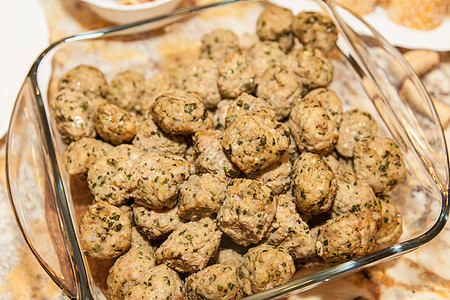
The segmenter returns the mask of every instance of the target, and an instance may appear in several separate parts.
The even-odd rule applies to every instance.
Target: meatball
[[[376,197],[371,187],[354,173],[344,173],[337,177],[337,189],[335,198],[331,208],[333,218],[351,212],[366,210],[370,211],[374,219],[378,222],[381,218],[381,207],[379,201]]]
[[[255,112],[249,112],[245,114],[239,119],[232,123],[225,131],[223,136],[222,145],[232,162],[247,174],[255,173],[268,167],[280,159],[280,158],[289,147],[290,143],[290,136],[283,124],[273,120],[265,110]]]
[[[368,254],[374,250],[375,242],[376,226],[376,222],[368,211],[360,211],[347,214],[340,217],[328,220],[322,227],[318,234],[316,245],[317,254],[323,258],[327,262],[343,262],[349,260]]]
[[[289,282],[295,271],[295,266],[292,258],[284,248],[264,244],[260,245],[250,249],[244,257],[242,271],[245,275],[241,279],[244,292],[248,295],[252,295]]]
[[[229,106],[235,101],[233,100],[223,100],[218,103],[218,104],[217,108],[213,116],[213,123],[214,129],[223,131],[226,127],[226,121],[225,121],[227,113]]]
[[[105,141],[114,145],[118,145],[130,142],[136,134],[136,123],[128,112],[113,104],[108,104],[101,105],[98,109],[94,119],[94,127],[99,136]]]
[[[225,118],[225,124],[227,128],[236,120],[241,118],[241,116],[250,111],[266,110],[273,119],[275,116],[275,111],[272,105],[267,101],[261,98],[257,98],[251,95],[246,93],[242,93],[241,95],[231,102],[227,110]]]
[[[258,80],[258,85],[256,91],[257,96],[266,100],[272,105],[276,113],[276,120],[282,120],[288,117],[290,113],[295,101],[300,98],[302,87],[298,81],[295,74],[286,67],[282,65],[275,65],[271,68],[268,68]]]
[[[81,139],[70,144],[64,153],[63,158],[65,168],[70,175],[79,176],[86,176],[89,169],[95,162],[99,158],[105,156],[107,152],[111,150],[113,146],[109,144],[99,140],[91,138],[81,138]]]
[[[132,224],[131,245],[132,248],[137,248],[145,246],[146,247],[150,247],[151,249],[155,249],[154,248],[151,243],[151,241],[144,236],[137,228],[134,223],[133,225],[134,219],[134,215],[131,220],[132,220]]]
[[[217,226],[215,221],[209,218],[204,218],[198,221],[193,221],[181,224],[172,232],[164,243],[156,250],[156,257],[159,262],[163,262],[169,266],[180,272],[194,272],[203,269],[219,247],[222,233]]]
[[[187,295],[187,299],[197,300],[198,299],[217,299],[232,300],[241,298],[241,294],[239,282],[236,271],[236,267],[218,264],[214,264],[202,270],[187,277],[185,283],[185,290]]]
[[[276,212],[276,204],[273,193],[269,187],[260,182],[249,179],[232,179],[228,185],[225,195],[225,200],[219,210],[217,217],[220,229],[232,239],[237,244],[245,246],[253,243],[257,243],[263,239],[267,233],[268,228],[274,217]]]
[[[297,207],[299,211],[308,214],[319,214],[327,211],[331,206],[334,198],[336,194],[337,184],[336,176],[330,167],[319,155],[307,152],[303,152],[294,164],[292,174],[293,178],[292,183]]]
[[[332,80],[334,72],[334,68],[331,61],[327,57],[320,49],[306,46],[292,52],[290,58],[293,62],[292,69],[294,73],[298,76],[303,85],[311,89],[319,87],[326,87]]]
[[[310,233],[308,224],[302,220],[296,209],[293,196],[289,194],[284,194],[277,196],[277,209],[275,217],[269,228],[269,233],[264,242],[268,244],[285,248],[293,258],[295,260],[305,259],[313,257],[316,253],[315,248],[315,240]]]
[[[218,78],[218,67],[216,62],[210,59],[201,59],[189,65],[184,69],[182,86],[183,90],[196,94],[200,96],[204,105],[208,109],[213,109],[217,107],[217,105],[221,99],[217,84]]]
[[[342,102],[341,100],[334,91],[326,88],[318,88],[310,91],[305,97],[306,98],[310,97],[314,99],[320,103],[320,104],[326,111],[331,120],[335,122],[338,127],[340,123],[342,118]]]
[[[219,249],[216,259],[215,259],[218,264],[228,265],[229,266],[233,266],[237,269],[240,269],[242,265],[243,261],[243,254],[240,253],[233,249],[225,248],[221,249]]]
[[[145,116],[147,114],[155,99],[162,93],[177,88],[173,80],[172,74],[168,71],[163,71],[145,80],[144,85],[144,93],[141,99],[142,112]]]
[[[179,276],[175,271],[163,264],[161,264],[148,270],[136,281],[127,294],[124,299],[127,300],[138,300],[142,299],[163,300],[169,299],[174,300],[182,300],[185,298],[185,294],[183,290],[183,283]]]
[[[125,203],[130,197],[129,191],[130,185],[130,176],[132,168],[142,154],[140,150],[130,145],[120,145],[107,152],[105,156],[98,159],[96,161],[89,170],[87,178],[90,190],[95,197],[96,201],[104,200],[114,205],[119,205]]]
[[[189,177],[189,163],[182,157],[175,155],[160,155],[153,152],[149,152],[142,155],[137,162],[130,173],[130,191],[136,202],[152,209],[157,209],[170,208],[175,205],[177,200],[176,196],[181,183]]]
[[[104,95],[107,89],[107,83],[104,74],[97,68],[93,66],[89,65],[82,64],[75,67],[71,69],[62,76],[59,82],[59,90],[67,89],[79,92],[87,97],[91,99]]]
[[[259,78],[266,70],[276,64],[280,64],[285,59],[286,55],[282,49],[279,43],[270,41],[259,41],[252,45],[247,52],[247,60],[248,62],[256,72],[256,76]]]
[[[80,238],[80,244],[85,255],[101,259],[115,258],[128,250],[131,245],[131,223],[129,217],[124,214],[119,208],[104,201],[100,201],[89,206],[86,211],[82,215],[79,228]]]
[[[325,155],[331,152],[334,148],[339,138],[338,130],[335,122],[330,119],[325,110],[318,101],[316,101],[310,98],[306,98],[296,103],[292,109],[288,123],[293,137],[300,152],[301,151],[308,151],[322,155]]]
[[[196,155],[194,147],[191,143],[188,148],[186,150],[184,157],[189,163],[190,167],[190,174],[192,175],[200,173],[198,172],[195,160],[196,160]]]
[[[198,131],[210,129],[212,128],[212,119],[208,117],[208,113],[202,102],[202,100],[198,95],[178,90],[173,90],[175,91],[166,92],[157,97],[151,108],[151,114],[155,122],[161,127],[163,131],[171,135],[177,135],[175,134],[185,135],[192,134]]]
[[[138,126],[136,134],[132,142],[134,146],[146,152],[155,152],[162,155],[169,154],[180,155],[180,156],[184,155],[187,149],[187,144],[184,136],[178,135],[170,135],[166,133],[155,123],[151,117],[150,117]]]
[[[218,211],[223,201],[225,195],[226,183],[224,179],[212,174],[206,173],[205,174],[189,176],[189,179],[182,183],[180,187],[178,200],[179,202],[179,216],[188,220],[198,220],[205,217],[209,217]]]
[[[302,44],[310,46],[314,48],[318,48],[323,52],[327,53],[334,49],[337,41],[337,31],[336,27],[330,18],[326,15],[322,13],[310,11],[303,11],[296,16],[293,20],[292,27],[293,33],[298,37]]]
[[[217,130],[204,130],[196,133],[193,137],[194,148],[197,155],[196,162],[199,172],[205,173],[213,173],[222,176],[227,175],[225,176],[233,177],[239,174],[239,170],[230,160],[225,153],[222,147],[223,133]]]
[[[376,244],[387,244],[392,243],[398,240],[403,232],[402,223],[402,217],[400,213],[399,209],[395,203],[391,199],[387,197],[379,198],[381,206],[381,212],[382,220],[378,228],[376,235]]]
[[[57,130],[60,134],[63,141],[67,144],[85,137],[95,137],[94,123],[89,112],[89,99],[80,92],[68,89],[64,89],[58,92],[52,104],[52,112],[54,116]]]
[[[139,231],[149,239],[153,240],[165,237],[171,233],[181,222],[178,216],[178,205],[171,208],[156,210],[150,209],[143,206],[137,204],[133,204],[134,221]]]
[[[288,153],[284,153],[279,160],[267,168],[261,171],[248,175],[248,178],[257,180],[262,182],[272,189],[274,194],[280,194],[284,192],[289,189],[290,184],[291,180],[290,175],[292,168]]]
[[[128,111],[134,110],[138,111],[142,110],[142,98],[144,94],[145,90],[145,80],[144,76],[140,73],[136,71],[132,70],[126,70],[115,75],[111,81],[109,87],[107,98],[109,102],[118,106]]]
[[[262,12],[259,17],[257,21],[257,25],[256,32],[260,40],[278,41],[284,50],[290,50],[294,43],[293,38],[292,28],[293,14],[289,9],[275,5],[267,5]]]
[[[340,155],[347,157],[353,157],[353,149],[355,144],[360,140],[366,137],[372,136],[376,135],[378,129],[376,121],[373,118],[369,113],[361,111],[357,109],[353,109],[345,112],[342,117],[342,120],[339,127],[339,139],[336,148]]]
[[[153,268],[155,264],[154,250],[150,247],[142,246],[144,247],[132,248],[126,253],[118,258],[109,270],[107,281],[108,292],[112,300],[119,300],[123,299],[135,282],[149,269]]]
[[[406,175],[406,170],[402,154],[398,146],[391,138],[383,137],[369,137],[357,142],[354,147],[354,158],[353,160],[355,172],[369,184],[377,195],[391,190],[401,182],[403,181]]]
[[[252,93],[256,86],[256,72],[245,56],[237,53],[233,53],[228,55],[220,62],[218,67],[219,77],[217,84],[221,95],[224,98],[229,98],[233,99],[244,93]]]
[[[222,61],[228,54],[233,53],[240,53],[241,51],[239,45],[239,37],[232,31],[228,29],[217,28],[207,34],[203,35],[201,42],[201,52],[200,57],[210,59],[217,61]]]

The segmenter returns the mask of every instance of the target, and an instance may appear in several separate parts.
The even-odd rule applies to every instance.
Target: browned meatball
[[[70,175],[81,176],[86,176],[89,169],[95,162],[99,158],[105,156],[107,152],[113,148],[113,146],[109,144],[99,140],[91,138],[83,138],[70,144],[64,153],[63,158],[65,168]]]
[[[217,70],[218,66],[216,62],[210,59],[200,59],[186,66],[182,75],[183,78],[182,89],[188,92],[194,93],[200,96],[204,105],[208,109],[213,109],[217,107],[217,105],[221,99],[217,83],[219,75]]]
[[[184,155],[187,149],[187,144],[184,136],[178,135],[170,135],[166,133],[155,123],[151,117],[150,117],[138,126],[136,134],[132,142],[134,146],[146,152],[155,152],[162,155],[169,154]]]
[[[334,68],[331,61],[327,57],[320,49],[307,46],[299,49],[295,50],[290,54],[290,58],[293,62],[292,69],[294,73],[298,76],[303,85],[311,89],[319,87],[326,87],[332,80],[334,72]]]
[[[284,192],[289,189],[291,181],[290,177],[292,166],[287,153],[285,153],[281,156],[280,160],[274,163],[270,166],[258,172],[248,175],[248,178],[253,179],[260,181],[264,183],[271,188],[274,194],[280,194]]]
[[[166,133],[173,135],[179,134],[184,135],[192,134],[198,131],[210,129],[212,128],[212,119],[208,117],[208,113],[202,102],[201,98],[197,95],[179,90],[174,90],[174,91],[162,93],[159,97],[157,97],[151,108],[151,114],[154,120],[162,129]]]
[[[242,271],[245,275],[241,278],[244,292],[248,295],[255,294],[283,284],[289,282],[295,271],[295,266],[292,258],[284,248],[263,244],[260,245],[250,249],[244,257]]]
[[[247,52],[247,60],[248,62],[256,72],[258,78],[263,75],[267,68],[271,68],[273,65],[278,64],[285,60],[286,54],[281,48],[280,44],[276,42],[268,41],[260,41],[262,42],[257,42],[251,46]]]
[[[314,48],[318,48],[324,52],[327,53],[334,49],[337,39],[337,32],[336,27],[330,18],[326,15],[322,13],[310,11],[303,11],[293,18],[292,29],[294,33],[304,45],[310,46]]]
[[[182,157],[175,155],[160,155],[153,152],[149,152],[142,155],[136,163],[130,173],[130,191],[136,202],[153,209],[160,209],[173,207],[177,201],[176,196],[181,183],[189,177],[189,163]]]
[[[398,146],[391,138],[381,137],[369,137],[357,142],[354,147],[354,158],[353,160],[355,172],[369,184],[377,195],[391,190],[396,186],[403,181],[406,175],[406,170],[402,154]]]
[[[86,137],[95,137],[94,123],[89,112],[89,99],[80,92],[66,88],[58,92],[51,106],[57,129],[60,134],[63,141],[68,144],[81,138]]]
[[[277,196],[277,211],[274,219],[269,228],[269,234],[264,241],[268,244],[286,248],[294,260],[306,259],[316,255],[315,247],[315,239],[311,236],[308,224],[304,222],[297,212],[293,196],[289,193],[288,193]]]
[[[224,58],[219,64],[218,71],[219,73],[218,86],[220,93],[223,98],[229,98],[233,99],[244,93],[252,93],[256,86],[256,70],[254,70],[245,56],[237,53],[231,53]]]
[[[173,208],[169,208],[157,210],[151,209],[137,204],[133,204],[133,209],[134,221],[139,231],[149,239],[153,240],[165,237],[171,233],[181,222],[178,216],[178,206],[174,206]]]
[[[247,93],[243,93],[237,97],[234,101],[232,101],[228,107],[225,118],[225,124],[227,128],[236,120],[241,118],[241,116],[250,111],[266,110],[273,119],[276,114],[273,106],[267,101],[261,98],[257,98]]]
[[[382,218],[376,234],[376,244],[387,244],[395,242],[399,239],[403,232],[403,225],[402,216],[399,209],[395,203],[388,197],[379,198],[381,206],[381,214]]]
[[[253,243],[257,243],[264,238],[267,233],[268,228],[274,217],[276,210],[276,204],[273,193],[270,188],[258,181],[247,179],[232,179],[228,185],[225,195],[225,200],[219,210],[217,218],[220,229],[232,239],[235,243],[246,246]]]
[[[311,90],[304,98],[310,97],[318,101],[321,105],[327,112],[330,119],[334,121],[338,127],[340,123],[342,118],[342,101],[333,90],[325,88],[316,88],[318,89]]]
[[[183,182],[180,187],[178,200],[179,202],[179,216],[187,220],[198,220],[205,217],[209,217],[218,211],[224,199],[226,186],[227,183],[225,179],[209,173],[190,176],[189,179]]]
[[[136,71],[132,70],[126,70],[115,75],[110,83],[107,97],[108,101],[128,111],[135,110],[140,111],[142,108],[142,101],[141,101],[145,91],[145,80],[144,76],[140,73]]]
[[[311,214],[319,214],[327,211],[331,206],[336,193],[337,182],[335,174],[325,161],[318,155],[313,153],[303,152],[294,164],[293,171],[293,188],[297,206],[300,212]]]
[[[298,81],[296,75],[288,68],[282,65],[277,64],[270,68],[268,68],[258,80],[258,85],[256,91],[257,96],[266,100],[271,103],[276,113],[276,120],[282,120],[288,117],[290,113],[295,101],[300,98],[302,87]]]
[[[262,12],[258,18],[256,32],[258,36],[261,40],[278,41],[284,50],[289,50],[292,46],[294,42],[293,40],[292,27],[293,15],[290,9],[274,5],[267,5]]]
[[[288,124],[299,151],[308,151],[322,155],[325,155],[332,151],[338,141],[339,135],[337,127],[334,121],[331,120],[325,110],[318,101],[316,101],[311,98],[305,98],[295,104],[291,112]]]
[[[101,96],[106,93],[107,87],[107,83],[103,73],[97,68],[93,66],[89,65],[82,64],[71,69],[64,74],[61,78],[59,82],[59,90],[66,89],[77,91],[91,99]]]
[[[89,187],[96,201],[104,200],[114,205],[119,205],[125,203],[130,197],[129,189],[130,189],[130,176],[132,169],[142,154],[142,151],[130,145],[119,145],[108,152],[105,156],[98,159],[96,161],[91,167],[88,172],[88,181]]]
[[[348,157],[353,157],[353,149],[355,144],[360,140],[366,137],[373,136],[377,134],[378,128],[376,122],[370,114],[366,112],[361,111],[357,109],[353,109],[345,112],[342,117],[342,120],[339,127],[339,140],[336,146],[336,150],[343,156]]]
[[[219,247],[222,233],[217,226],[214,220],[208,218],[204,218],[198,221],[193,221],[181,224],[176,228],[156,251],[156,257],[159,262],[164,263],[176,270],[180,272],[194,272],[203,269]]]
[[[183,289],[183,283],[179,276],[175,271],[163,264],[147,270],[133,285],[124,299],[127,300],[140,300],[144,299],[161,300],[165,300],[169,299],[174,300],[181,300],[185,299],[185,293]]]
[[[318,234],[316,245],[317,253],[327,262],[342,262],[356,258],[367,254],[373,251],[375,246],[376,222],[370,214],[370,212],[364,211],[360,211],[344,215],[340,217],[328,220],[322,227]]]
[[[185,284],[185,288],[187,296],[187,299],[193,300],[202,299],[215,299],[232,300],[241,298],[240,286],[235,267],[219,264],[214,264],[186,278]]]
[[[224,59],[229,53],[240,53],[239,40],[238,36],[232,31],[228,29],[216,28],[209,33],[204,35],[201,40],[201,51],[200,58],[206,58],[211,59],[216,61],[220,61]]]
[[[264,110],[255,112],[249,112],[234,122],[225,130],[223,138],[222,145],[232,162],[236,164],[244,173],[249,174],[257,172],[268,167],[279,159],[289,147],[290,143],[290,136],[283,124],[274,120]]]
[[[80,236],[80,243],[85,255],[102,259],[111,258],[115,258],[128,250],[131,245],[131,223],[129,217],[124,214],[119,208],[104,201],[100,201],[89,206],[82,216],[79,228]]]
[[[341,175],[337,176],[337,188],[336,195],[331,208],[333,218],[351,212],[366,210],[370,211],[374,219],[378,222],[381,218],[381,210],[380,203],[372,189],[364,180],[357,178],[357,174],[353,173],[344,173]]]
[[[119,145],[123,143],[127,143],[132,140],[136,133],[136,123],[135,121],[128,112],[113,104],[107,104],[103,105],[99,107],[95,116],[94,122],[94,126],[96,131],[101,138],[107,142],[115,145]]]
[[[112,300],[122,300],[128,292],[134,285],[137,280],[149,269],[154,267],[156,261],[154,255],[154,250],[150,247],[144,246],[142,247],[132,248],[126,253],[118,258],[110,269],[107,279],[108,292]]]
[[[199,172],[217,174],[221,176],[225,175],[231,177],[235,177],[241,172],[230,160],[225,153],[222,147],[223,132],[216,130],[206,130],[197,132],[193,137],[194,147],[197,156],[195,162]]]

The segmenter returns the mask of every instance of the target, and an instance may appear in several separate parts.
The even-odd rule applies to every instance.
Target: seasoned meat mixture
[[[98,109],[94,119],[94,127],[98,135],[105,141],[113,145],[118,145],[130,142],[136,134],[136,122],[128,112],[113,104],[108,103],[100,106]]]
[[[136,225],[140,232],[150,240],[154,240],[162,238],[168,236],[178,225],[182,223],[178,215],[179,210],[178,206],[174,206],[173,208],[169,208],[156,210],[157,209],[151,209],[141,205],[133,204],[134,221]]]
[[[204,218],[198,221],[193,221],[181,224],[176,228],[156,251],[156,257],[158,262],[166,264],[170,267],[180,272],[195,272],[204,268],[215,253],[219,246],[222,234],[216,224],[216,221],[209,218]]]
[[[126,70],[126,71],[116,74],[110,83],[108,92],[107,97],[108,101],[128,111],[133,110],[139,111],[142,110],[142,98],[144,94],[145,90],[145,80],[144,76],[140,73],[136,71],[132,70]]]
[[[187,277],[185,283],[185,290],[187,295],[187,299],[197,300],[204,299],[215,299],[232,300],[241,298],[241,294],[239,282],[235,267],[221,264],[214,264],[202,270]]]
[[[260,41],[252,45],[247,52],[247,60],[248,62],[256,72],[258,78],[263,75],[266,70],[276,64],[281,64],[285,60],[286,56],[279,43],[270,41]]]
[[[283,124],[276,121],[265,111],[248,112],[231,124],[225,131],[223,136],[222,145],[232,162],[241,169],[244,173],[249,174],[260,171],[268,167],[280,159],[280,158],[289,147],[290,143],[290,136]]]
[[[320,105],[325,108],[326,111],[331,120],[335,122],[338,127],[341,122],[342,118],[342,102],[338,95],[334,91],[330,89],[324,88],[318,88],[310,91],[304,98],[312,98],[319,102]]]
[[[405,164],[403,160],[403,156],[398,146],[391,138],[383,137],[369,137],[357,142],[354,147],[354,158],[353,160],[355,172],[370,185],[376,194],[380,194],[391,190],[401,182],[403,181],[406,175],[406,171]]]
[[[79,92],[84,95],[90,99],[98,97],[104,95],[108,88],[108,86],[104,75],[99,69],[94,66],[90,65],[83,64],[73,68],[68,71],[60,78],[59,83],[59,90],[66,89]]]
[[[291,10],[275,5],[269,5],[266,6],[260,15],[257,21],[257,25],[256,32],[261,41],[266,41],[264,40],[273,41],[278,41],[281,47],[285,50],[290,50],[294,43],[292,29],[293,15]]]
[[[212,120],[208,115],[208,113],[199,96],[193,93],[190,93],[179,90],[174,90],[174,91],[162,93],[154,102],[151,108],[151,114],[154,120],[162,129],[165,132],[172,135],[185,135],[192,134],[199,131],[210,129],[212,128]]]
[[[250,244],[256,244],[266,236],[268,228],[274,217],[276,212],[276,201],[270,188],[260,182],[249,179],[232,179],[228,185],[225,195],[225,200],[219,210],[217,217],[220,229],[232,239],[236,243],[240,245],[247,246]]]
[[[100,201],[89,206],[82,216],[79,229],[80,235],[80,243],[84,254],[88,256],[102,259],[115,258],[128,250],[131,245],[131,223],[129,217],[123,214],[119,208],[104,201]]]
[[[63,158],[65,168],[70,175],[79,176],[87,176],[88,171],[91,166],[96,162],[96,160],[106,155],[107,152],[111,150],[113,146],[109,144],[99,140],[91,138],[82,138],[79,140],[71,143],[67,148],[64,153]]]
[[[238,97],[241,93],[252,93],[256,86],[256,81],[257,71],[252,66],[244,55],[236,53],[230,53],[220,62],[218,67],[219,77],[217,82],[220,94],[224,98],[229,98],[233,99]]]
[[[264,99],[255,97],[251,95],[246,93],[242,93],[242,94],[229,104],[227,110],[225,118],[225,124],[228,128],[234,121],[239,119],[245,114],[251,111],[256,111],[265,110],[273,118],[276,114],[273,106],[269,102]]]
[[[228,54],[233,53],[242,53],[239,44],[239,37],[232,31],[228,29],[217,28],[208,33],[203,36],[201,42],[201,51],[200,58],[206,58],[211,59],[219,62],[223,60]]]
[[[328,211],[332,204],[336,193],[337,184],[336,175],[328,165],[319,155],[307,152],[303,152],[294,164],[293,169],[293,177],[292,184],[297,206],[300,212],[308,214],[319,214]]]

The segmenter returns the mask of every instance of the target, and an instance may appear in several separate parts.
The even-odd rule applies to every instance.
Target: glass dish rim
[[[65,187],[57,164],[56,153],[43,99],[41,94],[37,78],[38,68],[45,56],[60,45],[82,40],[93,40],[118,33],[150,23],[166,19],[184,16],[212,8],[241,2],[268,2],[263,0],[226,0],[206,5],[186,8],[177,10],[167,14],[132,23],[93,30],[77,34],[58,40],[47,47],[36,59],[26,77],[18,95],[22,93],[27,84],[31,84],[34,99],[37,103],[39,108],[38,115],[47,153],[50,157],[52,172],[55,183],[53,187],[58,195],[60,209],[58,215],[68,232],[64,233],[68,235],[71,260],[72,266],[78,270],[74,275],[77,286],[75,295],[70,295],[65,287],[61,284],[33,245],[30,238],[22,226],[19,215],[14,203],[11,189],[10,166],[9,159],[11,155],[9,141],[12,133],[10,129],[14,121],[15,112],[17,108],[17,101],[14,107],[7,134],[6,153],[6,179],[8,195],[11,203],[16,221],[27,244],[38,261],[55,283],[70,297],[76,299],[94,299],[90,286],[88,271],[83,258],[74,229]],[[389,246],[353,260],[330,267],[326,269],[289,282],[285,284],[246,298],[244,299],[255,299],[278,298],[301,292],[328,281],[340,278],[380,262],[386,261],[410,252],[434,239],[444,227],[449,217],[449,185],[447,181],[446,190],[441,190],[441,210],[439,216],[431,228],[422,234],[397,244]],[[434,107],[431,102],[432,113],[437,115]],[[330,1],[316,0],[320,4]],[[375,31],[386,44],[387,42]]]

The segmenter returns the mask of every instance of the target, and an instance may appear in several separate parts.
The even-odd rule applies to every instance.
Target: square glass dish
[[[216,27],[230,28],[237,33],[244,47],[255,41],[256,20],[266,1],[224,1],[200,7],[184,9],[162,16],[135,23],[88,32],[66,38],[51,45],[37,58],[24,82],[15,105],[7,137],[7,180],[10,199],[20,228],[28,245],[46,272],[71,299],[101,299],[105,297],[102,288],[102,279],[111,265],[108,261],[100,264],[84,256],[79,243],[78,228],[80,214],[93,199],[85,182],[69,176],[63,167],[62,158],[66,145],[62,142],[50,115],[48,101],[54,95],[58,78],[69,69],[80,64],[90,64],[99,68],[109,80],[114,74],[127,69],[139,69],[147,78],[174,64],[189,61],[198,52],[201,36]],[[388,245],[369,254],[341,264],[329,265],[323,264],[307,270],[300,269],[291,282],[251,296],[247,299],[280,298],[307,290],[327,281],[333,280],[409,252],[433,239],[444,227],[449,215],[449,167],[448,154],[442,128],[433,105],[419,78],[405,62],[400,53],[367,25],[349,12],[332,4],[319,1],[280,1],[275,4],[288,7],[296,14],[302,10],[324,10],[335,22],[339,33],[338,50],[333,59],[335,75],[330,87],[343,99],[344,109],[354,107],[370,112],[377,121],[381,134],[392,137],[402,150],[408,173],[406,181],[391,193],[403,215],[403,235],[395,245]],[[420,96],[420,108],[404,99],[399,91],[405,80],[411,83],[411,88]],[[174,23],[156,31],[142,32],[141,27],[164,19]]]

